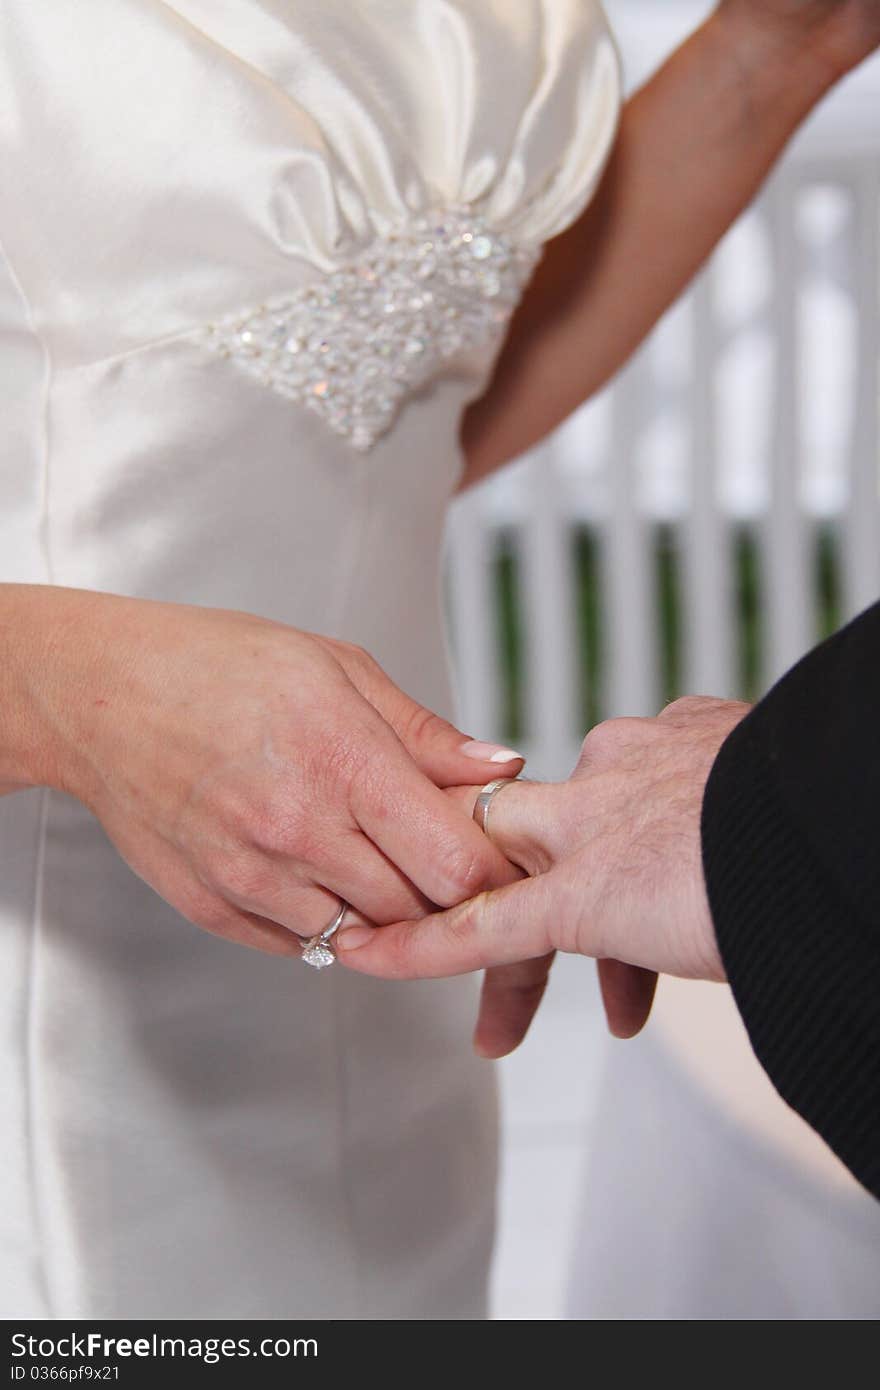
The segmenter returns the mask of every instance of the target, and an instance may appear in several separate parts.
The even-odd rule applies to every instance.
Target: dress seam
[[[42,1199],[38,1160],[36,1054],[38,956],[43,910],[44,871],[50,796],[50,788],[41,787],[33,886],[33,904],[28,949],[22,1026],[23,1042],[24,1136],[28,1197],[37,1251],[36,1259],[37,1281],[41,1289],[48,1317],[53,1317],[45,1239],[47,1223]],[[38,542],[42,557],[46,580],[50,585],[54,582],[48,534],[49,430],[49,406],[52,377],[52,361],[46,342],[37,329],[32,305],[2,243],[0,253],[24,308],[27,325],[43,355],[42,443],[40,511],[38,521]]]
[[[39,1172],[37,1129],[38,1092],[36,1059],[38,957],[43,913],[44,873],[50,790],[42,787],[41,793],[34,882],[33,905],[26,983],[24,1024],[25,1078],[25,1144],[31,1207],[38,1252],[37,1258],[38,1278],[45,1302],[47,1317],[54,1317],[48,1268],[45,1236],[47,1228]]]
[[[44,786],[41,797],[40,820],[36,862],[27,1012],[27,1066],[29,1153],[36,1228],[41,1250],[40,1267],[48,1315],[54,1316],[48,1254],[48,1222],[45,1209],[44,1189],[41,1183],[37,1118],[39,1105],[36,1056],[37,1000],[39,973],[39,949],[42,937],[47,835],[52,790]],[[50,407],[53,378],[53,364],[47,343],[37,331],[29,306],[29,314],[35,336],[43,349],[45,367],[42,419],[42,448],[41,509],[39,523],[39,537],[48,585],[53,585],[55,580],[50,541]]]

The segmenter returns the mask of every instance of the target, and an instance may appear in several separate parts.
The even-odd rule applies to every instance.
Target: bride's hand
[[[239,943],[286,955],[300,951],[292,932],[308,937],[328,924],[341,898],[377,924],[421,915],[430,904],[453,905],[490,884],[510,881],[511,867],[440,789],[448,784],[519,772],[522,760],[471,740],[405,696],[362,650],[242,613],[71,591],[43,590],[44,604],[52,593],[54,619],[30,693],[53,750],[53,772],[45,779],[90,807],[130,866],[190,921]]]
[[[754,43],[757,57],[765,44],[776,54],[806,52],[826,69],[830,80],[839,78],[863,61],[880,45],[880,0],[720,0],[718,15],[732,24],[737,36]]]

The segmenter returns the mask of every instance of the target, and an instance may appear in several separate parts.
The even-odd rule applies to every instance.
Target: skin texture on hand
[[[480,745],[403,694],[363,650],[242,613],[38,586],[0,586],[0,644],[15,679],[1,685],[20,717],[4,720],[6,791],[29,783],[56,786],[88,805],[131,868],[191,922],[239,943],[277,954],[299,954],[300,941],[327,925],[343,897],[368,921],[387,922],[460,901],[487,886],[510,881],[516,872],[441,787],[518,773],[522,760],[490,745]]]
[[[451,975],[490,966],[519,965],[519,998],[508,988],[502,1009],[492,990],[485,996],[475,1044],[485,1055],[502,1056],[521,1042],[540,999],[555,950],[597,958],[610,1027],[618,1036],[630,1036],[642,1027],[650,1010],[657,972],[718,982],[724,979],[706,894],[701,863],[700,820],[704,787],[720,746],[749,708],[738,702],[693,698],[675,702],[654,719],[619,719],[597,726],[585,739],[580,760],[569,782],[558,784],[518,782],[498,793],[491,807],[489,829],[493,842],[530,877],[419,922],[409,921],[370,931],[346,930],[339,937],[340,959],[353,970],[394,979]],[[453,795],[472,806],[474,791],[459,790]]]

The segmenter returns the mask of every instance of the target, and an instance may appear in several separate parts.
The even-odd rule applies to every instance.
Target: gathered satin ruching
[[[580,0],[2,0],[0,11],[0,354],[0,581],[51,583],[240,610],[363,645],[414,698],[449,716],[439,571],[445,509],[460,470],[459,417],[492,366],[490,341],[421,375],[368,453],[359,453],[319,415],[201,343],[202,328],[278,298],[323,291],[346,266],[378,266],[381,239],[426,212],[456,206],[491,238],[534,250],[578,215],[595,187],[617,125],[618,62],[599,4]],[[483,1312],[493,1218],[495,1123],[492,1073],[470,1050],[475,1002],[472,980],[393,985],[261,956],[198,932],[132,873],[84,805],[55,791],[0,798],[0,1013],[6,1021],[2,1073],[9,1131],[0,1176],[0,1315],[88,1317],[471,1317]]]
[[[0,19],[0,235],[59,362],[94,360],[183,330],[341,266],[375,235],[410,214],[444,204],[469,204],[504,231],[534,244],[561,230],[584,205],[600,173],[618,117],[618,60],[600,8],[590,0],[179,0],[90,0],[80,5],[59,5],[52,0],[4,0]]]

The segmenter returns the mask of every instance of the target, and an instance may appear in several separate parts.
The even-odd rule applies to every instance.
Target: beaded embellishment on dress
[[[537,260],[539,248],[518,246],[463,209],[451,209],[423,216],[373,243],[358,260],[306,288],[206,326],[198,336],[210,349],[228,357],[273,390],[317,411],[329,426],[358,450],[367,451],[389,428],[406,397],[433,378],[440,364],[472,348],[497,347]]]

